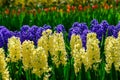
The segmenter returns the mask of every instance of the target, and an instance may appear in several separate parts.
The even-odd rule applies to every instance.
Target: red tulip
[[[96,5],[93,5],[92,8],[93,9],[99,8],[98,7],[97,3]]]
[[[106,3],[104,6],[105,9],[109,9],[109,5]]]
[[[74,11],[76,8],[77,7],[73,6],[70,8]]]
[[[44,8],[44,11],[47,12],[49,11],[49,8]]]
[[[84,9],[83,8],[82,5],[79,5],[78,7],[78,11],[79,9],[80,11]]]
[[[7,15],[10,13],[9,9],[6,9],[5,11],[5,15],[6,13]]]
[[[71,9],[71,7],[68,3],[67,8],[67,9]]]
[[[56,7],[52,7],[51,10],[54,11],[56,10]]]
[[[67,12],[70,12],[70,9],[67,9]]]

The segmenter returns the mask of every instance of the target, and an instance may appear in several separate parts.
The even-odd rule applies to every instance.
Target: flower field
[[[35,26],[30,27],[27,25],[22,26],[20,30],[21,31],[11,31],[6,28],[7,27],[1,26],[0,27],[0,57],[1,71],[1,79],[6,80],[12,79],[19,80],[23,79],[28,80],[47,80],[74,80],[72,79],[80,80],[78,79],[83,80],[84,78],[88,80],[97,79],[99,80],[114,79],[116,78],[116,80],[120,78],[120,63],[119,65],[120,59],[119,50],[120,42],[120,32],[119,26],[120,28],[120,24],[119,22],[116,26],[108,24],[104,19],[101,23],[97,23],[99,22],[95,19],[91,21],[90,30],[85,23],[81,23],[75,22],[70,29],[68,33],[67,32],[62,24],[57,25],[54,30],[52,30],[50,25],[45,25],[42,27]]]
[[[63,0],[0,0],[0,80],[120,80],[120,0]]]

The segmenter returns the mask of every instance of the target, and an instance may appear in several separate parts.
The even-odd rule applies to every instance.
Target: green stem
[[[81,72],[83,71],[80,70],[77,76],[76,80],[82,80],[81,77]]]
[[[74,65],[73,66],[74,62],[73,64],[73,58],[71,58],[70,65],[70,80],[74,80],[75,78]]]
[[[87,72],[87,80],[91,80],[91,76],[90,71],[89,69]]]
[[[26,79],[27,80],[32,80],[31,77],[31,72],[32,71],[29,70],[25,71]]]

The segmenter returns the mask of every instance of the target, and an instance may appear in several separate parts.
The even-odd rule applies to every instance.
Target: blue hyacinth
[[[65,32],[65,29],[63,25],[61,24],[60,24],[55,27],[55,31],[58,33],[63,32]]]

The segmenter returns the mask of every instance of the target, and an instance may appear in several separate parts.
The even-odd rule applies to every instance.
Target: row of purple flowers
[[[9,38],[13,36],[20,37],[20,39],[21,43],[26,40],[30,40],[35,42],[34,43],[36,46],[37,44],[38,39],[42,36],[42,32],[48,29],[51,29],[51,26],[50,25],[46,25],[46,23],[43,27],[39,27],[35,25],[34,24],[31,28],[29,25],[23,25],[20,30],[21,31],[12,31],[8,30],[5,26],[0,26],[0,48],[3,47],[7,48],[8,38]],[[64,30],[65,32],[64,26],[60,24],[61,25],[57,25],[57,28],[56,26],[55,31],[60,32],[62,32]]]
[[[93,20],[92,20],[90,24],[90,28],[85,24],[87,23],[81,23],[77,22],[73,23],[72,27],[69,29],[68,34],[68,39],[70,40],[72,34],[80,35],[81,39],[82,39],[83,47],[86,47],[86,38],[87,34],[91,32],[95,32],[97,34],[97,38],[101,41],[102,41],[102,39],[108,36],[112,36],[117,37],[118,35],[119,30],[120,32],[120,24],[119,22],[116,26],[108,24],[109,23],[105,20],[104,19],[101,23],[97,23],[99,22],[95,19]],[[37,42],[40,37],[42,36],[42,32],[48,29],[51,29],[51,26],[50,25],[46,25],[46,23],[43,27],[39,27],[35,25],[34,25],[31,27],[27,25],[23,25],[20,30],[21,31],[11,31],[6,28],[7,27],[1,26],[0,27],[0,47],[1,47],[5,46],[3,47],[7,48],[8,38],[9,38],[13,36],[20,37],[21,43],[26,40],[30,40],[35,42],[34,43],[37,47]],[[65,33],[68,31],[66,31],[64,26],[61,24],[60,24],[56,26],[54,30],[59,33],[61,32]]]

